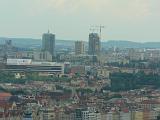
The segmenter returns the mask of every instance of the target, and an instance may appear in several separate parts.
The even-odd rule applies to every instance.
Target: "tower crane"
[[[93,32],[97,31],[98,33],[99,31],[100,40],[102,36],[102,29],[106,28],[105,27],[104,25],[100,25],[98,26],[91,26],[90,30]]]

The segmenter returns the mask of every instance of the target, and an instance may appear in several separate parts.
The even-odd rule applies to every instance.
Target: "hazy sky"
[[[106,27],[103,31],[103,39],[108,40],[126,40],[143,42],[144,41],[160,41],[160,0],[0,0],[0,36],[5,37],[18,37],[41,38],[41,34],[46,32],[49,28],[51,32],[55,33],[57,38],[62,39],[88,40],[88,36],[89,30],[92,25],[105,25]]]

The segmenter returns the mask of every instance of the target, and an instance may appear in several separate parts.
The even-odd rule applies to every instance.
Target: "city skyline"
[[[1,17],[0,26],[1,24],[0,33],[0,37],[8,37],[31,38],[41,38],[41,34],[50,29],[51,33],[55,33],[58,39],[62,39],[79,40],[88,41],[88,34],[92,31],[88,31],[92,25],[102,25],[106,26],[102,33],[102,40],[125,40],[137,42],[147,42],[151,41],[158,42],[160,39],[159,33],[160,27],[160,23],[158,22],[160,18],[159,11],[160,10],[159,5],[160,1],[156,0],[153,1],[149,0],[136,0],[132,1],[124,0],[120,1],[112,0],[83,0],[79,1],[69,0],[33,0],[16,0],[12,1],[8,0],[0,0],[0,11]]]

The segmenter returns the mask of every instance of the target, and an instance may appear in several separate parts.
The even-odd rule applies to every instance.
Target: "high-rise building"
[[[83,41],[76,41],[75,44],[75,55],[80,55],[85,53],[85,46]]]
[[[90,33],[89,36],[89,45],[88,54],[91,55],[99,55],[100,54],[101,46],[100,38],[98,34],[99,33]]]
[[[55,34],[49,33],[49,30],[48,33],[44,33],[42,37],[42,51],[48,51],[52,56],[53,58],[55,55]]]

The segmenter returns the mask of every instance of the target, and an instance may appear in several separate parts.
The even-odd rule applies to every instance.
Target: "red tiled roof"
[[[0,98],[3,97],[8,97],[13,96],[9,93],[6,93],[2,92],[2,94],[0,91]]]
[[[2,101],[6,99],[7,99],[12,96],[10,93],[0,93],[0,101]]]
[[[160,104],[160,102],[155,100],[146,100],[142,101],[142,104]]]

